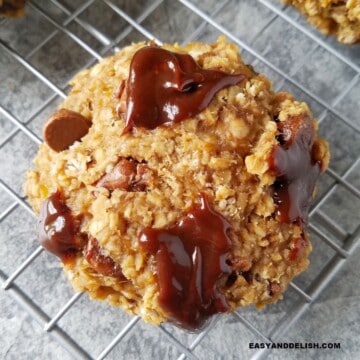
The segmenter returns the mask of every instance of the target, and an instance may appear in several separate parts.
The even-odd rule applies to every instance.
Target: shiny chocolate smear
[[[193,209],[176,224],[172,228],[164,229],[146,228],[141,232],[140,241],[143,248],[151,254],[155,255],[158,281],[160,290],[159,303],[165,311],[169,313],[171,321],[181,327],[193,330],[201,328],[212,314],[229,311],[229,306],[225,297],[219,290],[219,282],[223,279],[225,284],[227,276],[232,272],[230,266],[226,264],[226,259],[231,243],[228,233],[231,226],[223,216],[210,208],[205,195],[201,195],[201,204]]]
[[[297,116],[278,123],[279,134],[277,138],[280,143],[273,150],[270,160],[270,167],[275,173],[277,178],[273,186],[274,193],[273,194],[274,200],[277,205],[277,214],[280,221],[288,223],[298,223],[302,226],[308,222],[308,215],[316,182],[320,173],[321,165],[313,159],[312,154],[315,133],[311,117],[305,117]]]
[[[67,262],[74,256],[76,252],[82,248],[83,244],[83,240],[81,236],[78,232],[78,225],[71,213],[71,211],[63,201],[61,193],[57,191],[50,196],[43,202],[37,224],[38,239],[43,247],[50,252],[61,258],[62,262]]]
[[[171,124],[196,115],[206,108],[216,93],[223,88],[239,83],[245,79],[245,75],[239,74],[232,75],[216,70],[206,70],[201,68],[190,55],[176,53],[154,46],[146,46],[136,52],[131,63],[129,77],[127,83],[127,107],[125,133],[129,131],[134,127],[140,127],[148,129],[152,129],[164,124]]]

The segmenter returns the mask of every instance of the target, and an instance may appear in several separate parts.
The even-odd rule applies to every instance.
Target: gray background
[[[123,331],[132,317],[103,303],[90,301],[86,295],[81,296],[49,333],[42,329],[75,294],[63,275],[56,259],[42,251],[6,290],[0,289],[0,359],[71,359],[76,356],[68,342],[58,338],[72,339],[91,357],[95,359],[122,330],[124,336],[109,354],[107,359],[177,359],[185,350],[192,359],[246,359],[267,356],[271,359],[339,359],[360,358],[360,272],[359,251],[360,165],[359,161],[360,139],[360,84],[359,79],[360,45],[346,46],[319,34],[295,11],[275,0],[191,1],[202,13],[198,14],[180,1],[122,0],[102,1],[32,0],[27,8],[25,17],[17,20],[0,19],[0,279],[3,284],[38,247],[34,231],[35,218],[28,209],[21,189],[25,170],[30,167],[37,148],[36,137],[41,138],[41,125],[61,101],[62,91],[66,92],[69,79],[80,69],[96,62],[96,57],[112,54],[113,49],[150,36],[166,42],[185,42],[190,40],[213,41],[223,32],[236,40],[246,61],[273,80],[274,88],[290,91],[309,104],[320,121],[320,133],[329,140],[332,153],[330,169],[321,179],[311,219],[311,235],[314,248],[309,269],[295,280],[280,302],[260,312],[253,308],[239,309],[235,314],[216,318],[204,333],[192,334],[168,325],[158,328],[136,320],[129,331]],[[249,342],[261,342],[266,338],[278,342],[341,342],[341,350],[275,350],[269,353],[249,349]],[[75,20],[70,17],[75,11],[79,13]],[[211,18],[211,24],[206,22],[206,15]]]

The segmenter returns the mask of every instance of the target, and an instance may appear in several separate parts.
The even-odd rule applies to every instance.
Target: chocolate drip
[[[170,315],[171,320],[180,326],[190,329],[199,329],[212,314],[229,311],[229,306],[224,295],[220,292],[219,281],[223,279],[224,285],[228,276],[232,271],[230,266],[225,262],[231,243],[228,233],[231,226],[224,217],[210,208],[205,195],[201,195],[201,205],[194,208],[176,224],[172,228],[164,229],[145,228],[140,235],[140,243],[149,253],[155,255],[158,281],[160,290],[159,303]]]
[[[281,222],[293,223],[297,222],[301,225],[307,224],[308,218],[308,214],[312,200],[315,184],[320,173],[321,165],[312,158],[312,150],[314,143],[314,137],[315,133],[312,118],[298,116],[278,123],[279,134],[277,137],[279,144],[274,149],[270,161],[270,167],[275,173],[277,178],[273,186],[274,192],[273,196],[274,200],[277,205],[277,214]]]
[[[83,239],[81,235],[78,231],[78,225],[76,219],[72,216],[71,211],[67,206],[63,200],[61,193],[57,191],[47,198],[42,205],[37,225],[38,237],[41,244],[46,250],[61,258],[63,262],[65,262],[71,259],[75,253],[83,247]]]

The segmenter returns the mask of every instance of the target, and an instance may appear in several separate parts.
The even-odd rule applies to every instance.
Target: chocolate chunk
[[[60,109],[50,116],[50,117],[45,124],[43,130],[43,137],[48,146],[55,151],[59,152],[69,148],[74,142],[79,140],[88,133],[91,124],[92,123],[79,113],[66,109]]]
[[[175,225],[166,229],[144,228],[140,235],[140,244],[149,253],[155,255],[159,287],[160,291],[158,300],[160,305],[169,313],[172,321],[178,325],[190,329],[199,329],[212,314],[229,311],[229,306],[224,295],[219,290],[219,280],[226,280],[233,270],[226,262],[226,258],[230,249],[231,241],[228,235],[231,226],[224,217],[209,207],[206,196],[201,194],[201,205],[195,207]]]
[[[127,108],[125,133],[131,130],[134,126],[152,129],[164,124],[171,124],[196,115],[206,108],[219,90],[242,81],[247,77],[242,74],[230,74],[217,70],[202,69],[190,55],[176,53],[154,46],[147,46],[137,51],[133,57],[130,68],[130,72],[127,84]]]
[[[100,187],[104,187],[111,191],[118,189],[126,191],[145,191],[147,187],[150,180],[151,175],[149,170],[146,164],[137,161],[131,158],[121,158],[119,161],[111,171],[103,176],[97,183],[96,186]]]
[[[99,245],[97,240],[93,237],[90,236],[86,247],[84,251],[84,255],[89,264],[99,273],[105,276],[109,276],[118,278],[124,280],[126,280],[122,272],[120,265],[116,264],[114,260],[109,256],[104,255]]]
[[[68,259],[83,247],[84,240],[81,234],[79,234],[79,228],[78,223],[65,203],[61,193],[57,191],[47,198],[42,205],[37,225],[38,238],[42,246],[48,251],[61,258],[64,263]]]

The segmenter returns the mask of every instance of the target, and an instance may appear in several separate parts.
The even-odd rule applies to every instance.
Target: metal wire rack
[[[164,358],[193,359],[244,358],[261,359],[273,354],[268,349],[248,350],[248,342],[275,342],[285,338],[295,328],[294,324],[308,312],[342,268],[353,255],[359,242],[360,228],[360,156],[360,91],[360,46],[347,47],[318,34],[297,12],[275,0],[175,0],[76,0],[33,0],[28,3],[25,17],[19,20],[0,19],[0,231],[1,237],[0,276],[5,294],[15,300],[43,329],[53,340],[67,350],[70,358],[89,359],[119,358],[136,359]],[[169,325],[153,327],[106,305],[90,301],[81,294],[74,294],[54,262],[37,244],[33,230],[34,216],[21,191],[24,170],[31,166],[31,160],[41,139],[41,123],[66,95],[68,81],[72,75],[132,41],[154,39],[158,42],[187,42],[193,40],[210,41],[223,33],[239,46],[245,59],[273,80],[275,89],[289,90],[299,98],[308,102],[319,121],[320,133],[329,140],[332,150],[332,160],[329,168],[321,180],[311,214],[310,231],[314,246],[309,270],[292,282],[283,301],[261,312],[251,309],[241,309],[226,317],[216,317],[204,331],[196,334],[186,333]]]

